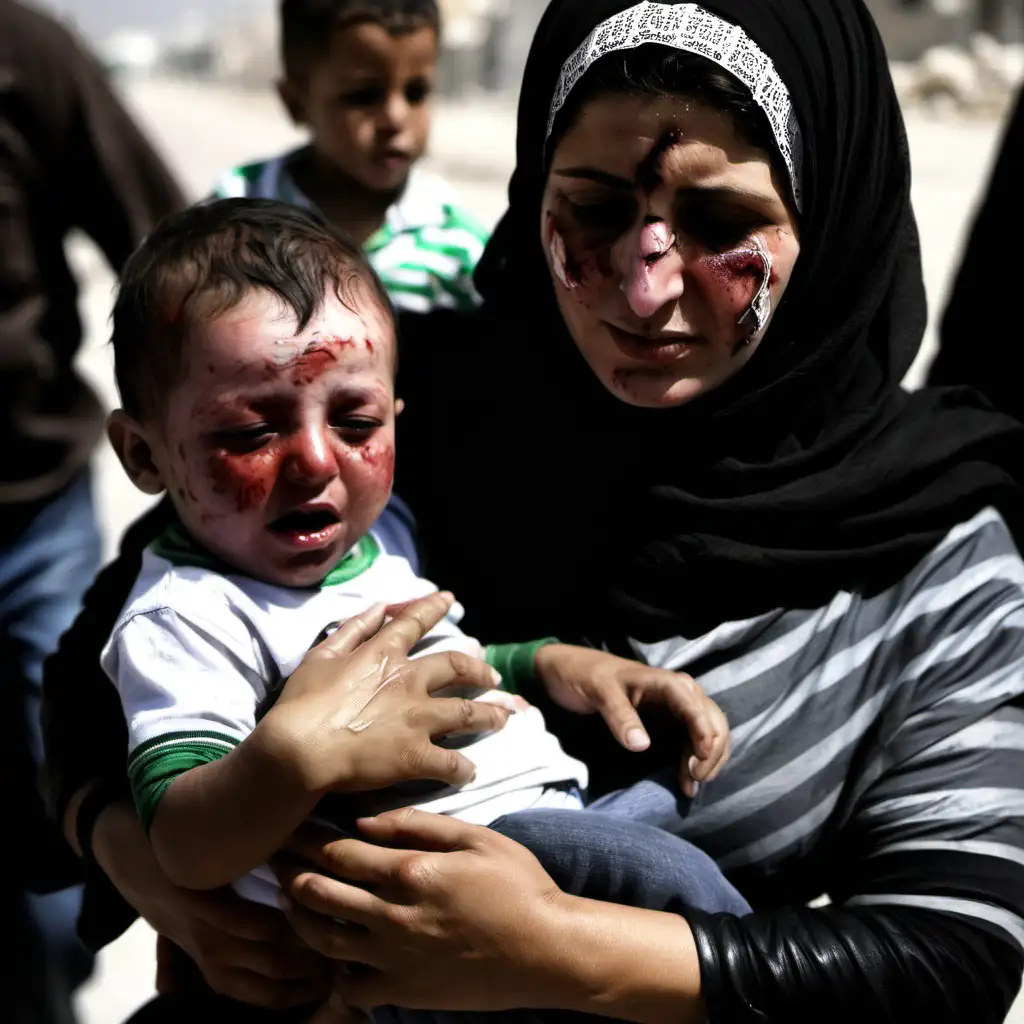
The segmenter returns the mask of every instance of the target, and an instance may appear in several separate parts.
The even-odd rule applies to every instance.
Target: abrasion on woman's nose
[[[675,252],[676,237],[662,218],[647,217],[637,239],[636,250],[632,253],[628,269],[623,278],[622,287],[633,312],[642,317],[651,316],[667,302],[678,298],[682,290],[682,279],[678,258],[668,258]]]

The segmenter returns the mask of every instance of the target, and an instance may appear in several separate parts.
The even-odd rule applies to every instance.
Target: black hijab
[[[558,313],[539,238],[540,208],[547,166],[545,139],[551,101],[562,65],[595,27],[632,4],[626,0],[553,0],[537,31],[525,73],[518,118],[517,164],[508,207],[477,272],[490,326],[476,342],[490,353],[476,432],[493,440],[484,451],[529,478],[528,499],[512,483],[449,536],[462,558],[440,559],[434,572],[468,601],[491,605],[486,640],[499,637],[500,619],[607,642],[612,635],[651,640],[700,634],[715,625],[779,607],[815,607],[842,589],[874,590],[892,585],[955,525],[991,503],[1018,529],[1023,508],[1015,481],[1024,433],[966,390],[904,392],[899,385],[919,349],[926,314],[905,132],[881,40],[862,0],[707,0],[703,8],[740,27],[770,56],[789,91],[803,136],[801,253],[789,288],[756,355],[730,382],[695,403],[672,410],[639,410],[605,392],[577,352]],[[540,604],[544,614],[523,617],[494,595],[505,586],[480,571],[481,551],[508,551],[507,572],[530,570],[532,591],[520,590],[516,601]],[[538,422],[509,444],[525,405]],[[521,451],[540,431],[550,440],[525,462]]]

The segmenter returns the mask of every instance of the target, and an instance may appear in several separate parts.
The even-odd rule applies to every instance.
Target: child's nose
[[[397,132],[404,127],[409,115],[410,106],[404,94],[400,92],[396,92],[389,95],[382,109],[382,122],[385,129]]]
[[[337,467],[328,432],[322,429],[310,427],[297,433],[291,448],[285,469],[285,476],[293,482],[308,485],[325,484],[337,474]]]

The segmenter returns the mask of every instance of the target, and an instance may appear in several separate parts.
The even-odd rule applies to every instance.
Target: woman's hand
[[[666,708],[688,728],[692,752],[683,757],[680,769],[680,785],[686,796],[695,796],[699,783],[715,778],[729,759],[730,737],[727,719],[718,706],[688,674],[652,667],[597,650],[558,644],[540,647],[535,658],[535,671],[552,700],[567,710],[578,714],[600,713],[619,742],[629,750],[642,751],[650,747],[650,738],[636,709],[642,705],[658,704]]]
[[[312,650],[288,681],[280,696],[254,733],[273,763],[296,779],[303,793],[372,791],[410,780],[435,780],[457,786],[473,780],[475,765],[460,753],[440,747],[434,741],[446,735],[495,732],[503,727],[510,713],[496,704],[431,695],[449,687],[483,690],[495,690],[501,678],[482,661],[460,652],[445,652],[409,660],[409,651],[446,615],[454,600],[450,594],[435,594],[401,608],[385,625],[386,609],[381,604],[345,624]]]
[[[308,946],[339,962],[333,997],[315,1019],[316,1024],[338,1024],[356,1019],[355,1012],[383,1005],[441,1011],[568,1010],[646,1024],[706,1024],[695,941],[683,917],[575,897],[562,893],[527,849],[491,830],[420,811],[404,809],[359,822],[368,839],[397,849],[351,840],[334,841],[309,829],[292,844],[297,853],[334,878],[293,866],[279,867],[288,918]]]
[[[175,943],[195,961],[209,985],[222,995],[267,1008],[282,1009],[312,1004],[324,999],[330,987],[330,970],[326,960],[298,942],[281,913],[244,900],[229,891],[199,892],[176,887],[164,875],[142,830],[135,808],[128,801],[107,807],[97,820],[92,844],[98,863],[124,897],[164,939],[157,984],[161,992],[173,990],[175,983],[168,970],[166,940]]]
[[[290,848],[305,861],[346,882],[310,872],[305,865],[278,865],[287,914],[299,936],[313,949],[332,959],[365,966],[366,970],[339,973],[338,999],[346,1006],[366,1009],[389,1004],[414,1009],[482,1011],[559,1005],[559,961],[568,941],[561,912],[566,897],[528,849],[495,832],[451,818],[404,809],[359,822],[370,841],[416,846],[416,850],[390,849],[357,840],[331,841],[328,834],[311,827],[299,832]]]

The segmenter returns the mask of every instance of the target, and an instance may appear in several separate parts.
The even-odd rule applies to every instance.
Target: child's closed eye
[[[229,451],[241,453],[250,452],[262,447],[275,437],[275,433],[267,423],[259,423],[243,427],[220,430],[214,436],[217,445]]]

